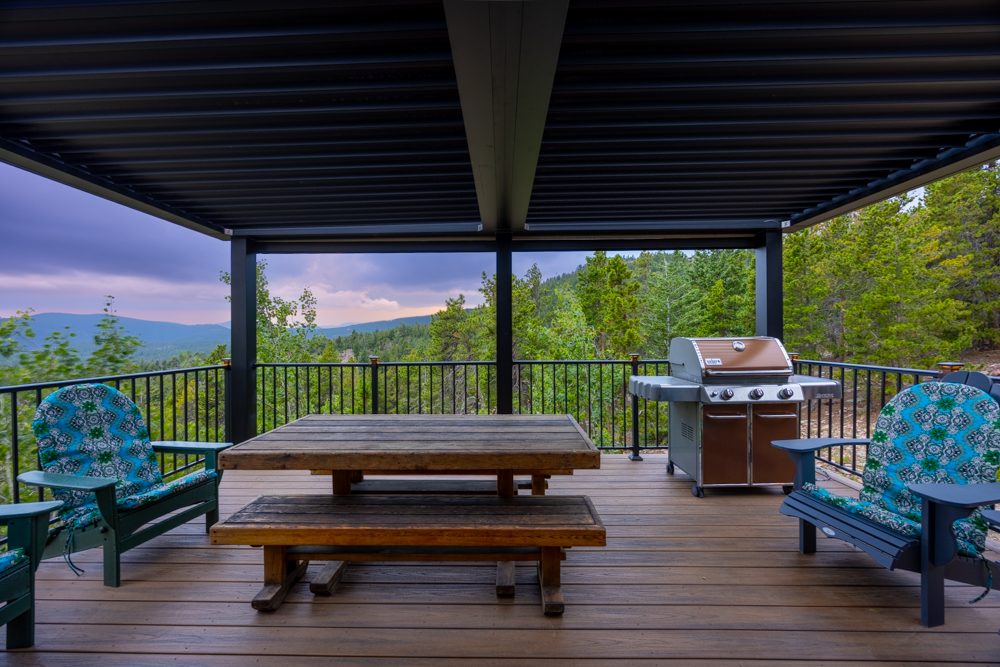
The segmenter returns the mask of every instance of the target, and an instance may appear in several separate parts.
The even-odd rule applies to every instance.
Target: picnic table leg
[[[287,556],[287,547],[282,546],[264,545],[264,586],[252,601],[252,607],[259,611],[272,611],[277,609],[281,604],[290,588],[305,572],[308,566],[308,561],[288,561]]]
[[[497,561],[496,594],[499,597],[513,597],[515,594],[515,561]]]
[[[309,586],[310,591],[315,595],[331,595],[333,591],[339,584],[347,565],[347,561],[329,561],[324,568],[312,581]]]
[[[517,493],[512,470],[499,470],[497,477],[497,492],[499,497],[514,497]]]
[[[543,612],[547,615],[561,615],[564,611],[564,600],[561,590],[561,559],[562,553],[560,547],[541,547],[541,558],[538,564],[538,576],[541,589]]]
[[[333,495],[349,495],[351,491],[352,471],[346,470],[332,470],[332,491]]]
[[[546,480],[544,475],[532,475],[531,480],[531,495],[545,495]]]

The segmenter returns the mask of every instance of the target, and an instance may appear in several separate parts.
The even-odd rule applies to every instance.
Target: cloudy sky
[[[33,307],[35,312],[100,313],[103,295],[114,295],[120,316],[194,324],[228,322],[227,287],[219,282],[219,272],[229,268],[229,244],[10,166],[0,162],[0,317]],[[436,313],[446,300],[463,293],[470,304],[478,304],[481,273],[496,271],[493,254],[277,255],[262,257],[268,261],[267,273],[273,293],[286,298],[295,297],[308,285],[318,298],[318,321],[322,327]],[[514,269],[520,276],[535,262],[546,277],[574,270],[588,253],[515,253]]]

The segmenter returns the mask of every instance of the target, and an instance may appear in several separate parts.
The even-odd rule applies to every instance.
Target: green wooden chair
[[[7,602],[0,610],[0,625],[7,625],[6,649],[28,648],[34,645],[34,604],[35,590],[34,573],[40,561],[46,540],[50,513],[62,505],[61,500],[48,502],[15,504],[0,507],[0,523],[7,526],[8,534],[7,551],[0,553],[0,600]]]
[[[817,527],[828,537],[847,541],[865,552],[886,569],[914,571],[921,575],[921,623],[929,628],[945,623],[945,579],[993,589],[1000,587],[1000,580],[993,577],[991,569],[997,566],[983,557],[988,523],[1000,520],[1000,514],[988,506],[1000,501],[1000,405],[990,393],[991,381],[980,373],[945,377],[946,382],[927,382],[900,391],[880,412],[871,440],[827,438],[774,441],[771,445],[786,450],[796,464],[795,489],[785,500],[779,512],[800,519],[800,552],[815,553]],[[815,484],[815,450],[845,444],[870,444],[859,499],[834,495]]]
[[[66,555],[98,546],[104,547],[104,585],[118,587],[120,583],[120,554],[198,516],[206,515],[206,532],[218,519],[218,487],[222,474],[217,468],[217,454],[232,443],[188,442],[151,442],[140,411],[126,395],[103,384],[82,384],[59,389],[39,404],[32,426],[36,436],[42,470],[20,474],[19,481],[29,485],[53,488],[54,497],[65,502],[59,512],[63,524],[51,534],[42,558]],[[165,483],[156,458],[160,452],[204,455],[205,469]],[[157,518],[159,522],[142,528]]]

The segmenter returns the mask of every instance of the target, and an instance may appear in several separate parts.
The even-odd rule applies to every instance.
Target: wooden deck
[[[948,587],[947,626],[928,630],[919,626],[919,580],[909,573],[887,572],[842,542],[820,538],[819,554],[798,555],[796,522],[778,514],[781,491],[711,491],[706,499],[693,498],[688,477],[667,477],[660,455],[635,464],[623,456],[604,456],[601,469],[551,479],[549,493],[589,494],[608,529],[608,547],[572,549],[562,571],[567,613],[561,617],[543,617],[533,567],[518,566],[516,598],[494,597],[495,567],[472,564],[352,564],[334,596],[315,598],[307,592],[308,578],[323,566],[316,563],[277,613],[255,613],[248,604],[261,585],[261,549],[210,546],[201,521],[189,524],[124,554],[121,589],[102,586],[99,550],[75,557],[87,574],[77,579],[59,559],[43,563],[38,572],[37,646],[29,651],[0,654],[0,665],[182,665],[186,666],[287,665],[594,665],[671,664],[730,665],[817,663],[1000,663],[1000,591],[974,606],[966,603],[981,592],[960,584]],[[222,486],[223,516],[263,493],[326,493],[331,479],[296,472],[229,471]]]

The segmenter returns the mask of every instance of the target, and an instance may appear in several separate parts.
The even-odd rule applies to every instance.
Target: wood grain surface
[[[600,468],[600,455],[594,444],[570,415],[309,415],[226,450],[219,459],[222,469],[287,470],[442,471],[544,471]]]
[[[994,593],[975,605],[967,604],[982,591],[959,583],[946,586],[947,625],[929,630],[919,626],[920,579],[907,572],[888,572],[843,542],[820,538],[816,555],[797,553],[797,523],[777,512],[784,497],[778,489],[709,490],[704,500],[692,497],[690,477],[664,474],[665,456],[643,453],[644,462],[631,462],[624,455],[602,456],[601,468],[550,479],[546,497],[588,495],[607,529],[607,547],[570,549],[560,571],[567,613],[555,619],[538,613],[542,599],[533,561],[515,567],[516,597],[496,599],[496,566],[492,563],[351,563],[333,596],[313,596],[307,585],[327,564],[315,561],[275,614],[255,613],[249,603],[260,588],[263,549],[210,544],[202,522],[191,522],[124,554],[121,588],[103,587],[100,549],[73,554],[86,573],[77,578],[59,558],[43,562],[38,569],[36,647],[26,652],[0,653],[0,665],[241,667],[256,663],[308,667],[334,664],[352,667],[494,667],[498,665],[562,667],[688,666],[699,667],[850,665],[878,666],[998,664],[1000,653],[1000,595]],[[232,471],[225,474],[220,490],[221,516],[227,517],[261,494],[329,494],[330,479],[298,471]],[[830,489],[846,494],[850,490],[825,482]]]
[[[602,546],[606,543],[605,529],[592,503],[584,496],[525,496],[521,497],[370,495],[346,496],[297,495],[269,496],[259,498],[210,529],[212,544],[385,546],[532,546],[537,547]]]

